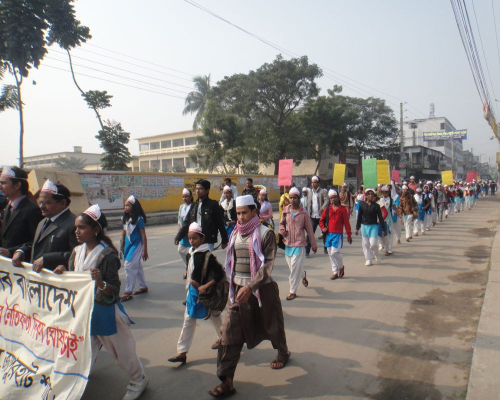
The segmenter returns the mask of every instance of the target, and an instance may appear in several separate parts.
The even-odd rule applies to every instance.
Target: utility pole
[[[403,121],[403,103],[400,103],[400,152],[403,153],[404,151],[404,140]]]

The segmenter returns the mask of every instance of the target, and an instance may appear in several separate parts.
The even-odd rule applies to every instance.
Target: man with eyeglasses
[[[9,201],[2,215],[2,226],[0,240],[0,255],[6,257],[11,258],[14,253],[20,246],[33,240],[37,226],[42,217],[39,207],[28,199],[29,185],[27,179],[27,173],[23,170],[17,167],[11,167],[5,166],[0,177],[0,189]]]
[[[55,184],[47,179],[41,190],[37,202],[42,214],[45,218],[39,223],[32,243],[27,243],[20,247],[14,254],[12,261],[14,266],[19,267],[23,261],[30,261],[33,265],[33,271],[40,272],[42,268],[53,270],[59,265],[63,265],[67,268],[70,255],[73,250],[78,244],[75,234],[75,222],[76,216],[69,209],[71,193],[66,186],[59,184]]]

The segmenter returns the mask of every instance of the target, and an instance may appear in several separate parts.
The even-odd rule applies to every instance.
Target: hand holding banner
[[[346,165],[344,164],[335,164],[334,168],[333,181],[333,185],[337,185],[342,186],[344,183],[345,179]]]
[[[279,160],[278,183],[279,186],[291,186],[292,181],[293,163],[293,159],[282,159],[284,160]]]
[[[89,273],[65,272],[62,276],[44,270],[39,274],[32,271],[32,265],[26,263],[24,268],[13,267],[10,259],[0,256],[0,364],[2,368],[3,378],[0,387],[0,398],[21,400],[44,399],[81,399],[86,386],[91,364],[91,349],[90,320],[94,303],[94,284]]]

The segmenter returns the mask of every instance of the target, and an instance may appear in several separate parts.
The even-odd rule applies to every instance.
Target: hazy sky
[[[200,4],[230,21],[294,53],[308,56],[310,61],[332,70],[319,81],[323,94],[335,84],[342,84],[346,95],[383,97],[394,108],[399,121],[399,103],[405,100],[405,120],[427,117],[430,103],[435,103],[435,116],[446,116],[457,129],[470,129],[464,148],[473,148],[475,154],[493,158],[499,149],[498,142],[489,140],[492,133],[482,115],[482,105],[474,84],[449,1],[441,0],[400,1],[290,0],[197,0]],[[182,115],[185,95],[192,89],[191,76],[211,73],[213,82],[235,73],[245,73],[273,60],[279,52],[248,35],[181,0],[144,0],[140,2],[127,0],[85,0],[76,3],[77,18],[90,29],[93,39],[81,48],[73,51],[74,63],[90,68],[76,67],[79,84],[85,90],[106,90],[113,95],[112,107],[103,112],[104,118],[119,121],[133,138],[190,129],[194,117]],[[72,146],[81,145],[85,152],[100,152],[98,141],[94,137],[100,128],[92,110],[87,108],[68,72],[67,57],[55,46],[37,70],[33,70],[22,86],[25,108],[25,156],[72,150]],[[500,64],[490,1],[475,1],[477,16],[494,87],[500,99]],[[19,123],[16,110],[0,113],[0,164],[17,164]],[[162,93],[154,93],[80,75],[88,75]],[[137,141],[131,140],[130,151],[138,155]],[[495,10],[500,19],[500,3]],[[467,1],[472,19],[472,4]],[[109,50],[136,58],[122,56]],[[100,71],[123,76],[117,77]],[[128,77],[142,82],[122,78]]]

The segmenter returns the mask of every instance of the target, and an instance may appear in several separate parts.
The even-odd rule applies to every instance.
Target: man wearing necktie
[[[21,266],[22,261],[29,260],[33,265],[34,272],[40,272],[42,268],[53,270],[59,265],[63,265],[67,268],[70,255],[74,247],[78,245],[75,234],[75,223],[76,216],[68,209],[71,202],[69,190],[63,185],[57,185],[47,179],[41,191],[37,202],[42,214],[45,218],[39,223],[32,243],[27,243],[19,248],[15,253],[12,260],[13,265],[17,267]]]
[[[3,212],[3,220],[0,239],[0,255],[6,257],[10,258],[19,247],[26,243],[32,242],[35,235],[36,228],[42,217],[39,207],[27,198],[29,187],[27,179],[27,173],[23,170],[17,167],[12,167],[4,166],[0,178],[0,189],[8,199],[9,203]]]

